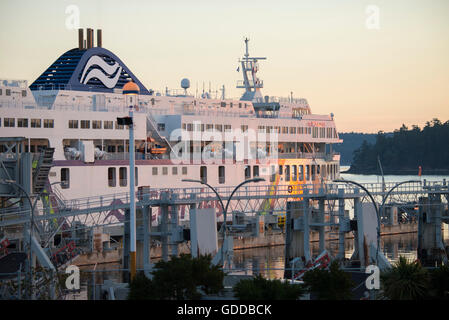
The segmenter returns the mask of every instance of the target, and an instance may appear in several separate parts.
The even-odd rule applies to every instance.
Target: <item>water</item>
[[[385,175],[384,178],[386,183],[391,182],[401,182],[410,180],[433,181],[441,181],[444,179],[449,182],[449,175],[422,175],[421,177],[417,175]],[[346,180],[351,180],[360,183],[382,183],[382,176],[378,175],[370,175],[352,174],[340,173],[340,177]],[[347,171],[351,167],[347,166],[341,166],[340,168],[341,172]]]
[[[233,263],[235,268],[243,270],[240,273],[255,274],[260,274],[267,278],[273,279],[278,278],[283,278],[283,271],[285,260],[284,246],[278,246],[274,247],[249,249],[234,251]],[[417,259],[417,233],[406,233],[408,234],[386,235],[381,237],[381,250],[391,263],[396,262],[401,255],[413,261]],[[424,175],[420,177],[417,175],[414,176],[410,175],[386,175],[384,178],[386,183],[391,182],[399,182],[413,180],[441,181],[445,179],[449,182],[449,175]],[[361,183],[382,183],[382,177],[375,175],[343,174],[342,172],[341,177],[346,180],[350,180]],[[354,251],[352,238],[345,240],[345,257],[349,259]],[[312,242],[311,247],[312,255],[316,256],[320,253],[318,249],[318,242]],[[443,234],[445,245],[449,245],[449,232],[446,228]],[[349,169],[349,166],[342,166],[341,171],[343,172]],[[335,254],[331,248],[327,248],[331,254]]]
[[[240,270],[238,273],[251,275],[260,274],[267,278],[274,279],[279,279],[284,277],[285,254],[284,250],[284,246],[274,246],[270,247],[238,250],[234,251],[232,262],[234,268]],[[401,255],[413,261],[417,258],[417,233],[408,233],[406,234],[390,235],[381,237],[381,250],[388,260],[393,263],[398,260]],[[103,281],[108,279],[118,281],[123,281],[121,272],[117,271],[120,267],[118,263],[98,265],[96,268],[95,277],[95,283],[103,283]],[[444,179],[449,180],[449,176],[433,176],[427,175],[419,177],[419,176],[388,175],[384,177],[385,182],[400,182],[410,180],[442,181]],[[340,176],[347,180],[352,180],[361,183],[378,183],[382,182],[382,177],[374,175],[343,174]],[[354,250],[353,239],[345,239],[345,257],[350,258]],[[318,242],[311,242],[311,254],[315,256],[319,254]],[[445,244],[449,246],[449,234],[446,228],[443,236]],[[92,275],[90,271],[83,281],[84,285],[88,282],[92,281]],[[81,270],[88,271],[93,270],[92,266],[81,267]],[[327,248],[332,255],[336,255],[332,246]],[[347,171],[349,167],[342,166],[340,171]],[[105,271],[107,270],[117,270],[115,271]]]

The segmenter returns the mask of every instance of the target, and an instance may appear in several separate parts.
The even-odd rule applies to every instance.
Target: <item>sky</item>
[[[314,114],[334,114],[338,131],[375,133],[381,130],[389,132],[404,125],[423,127],[427,121],[437,118],[444,122],[449,120],[449,1],[445,0],[277,0],[225,0],[164,0],[90,1],[62,0],[0,0],[0,79],[25,79],[31,83],[64,52],[78,45],[76,23],[82,28],[103,29],[103,46],[117,55],[146,87],[155,90],[180,89],[180,79],[189,78],[191,83],[190,94],[209,88],[209,81],[213,92],[225,85],[227,98],[240,98],[243,89],[234,88],[243,75],[237,72],[238,60],[244,53],[244,38],[248,36],[250,55],[268,58],[260,63],[259,77],[264,81],[263,95],[288,97],[292,91],[295,98],[307,98]],[[79,20],[74,16],[73,5],[79,12]]]

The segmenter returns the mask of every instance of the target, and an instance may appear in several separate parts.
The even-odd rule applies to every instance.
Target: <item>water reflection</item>
[[[238,269],[240,273],[252,275],[260,274],[267,278],[274,279],[284,278],[284,263],[285,259],[284,246],[271,247],[251,249],[235,250],[233,258],[234,268]],[[381,248],[382,252],[388,259],[392,263],[398,261],[399,257],[403,256],[412,261],[417,260],[417,233],[404,233],[406,234],[386,235],[381,237]],[[354,251],[354,239],[345,239],[345,257],[349,259],[352,255]],[[338,241],[334,241],[326,243],[326,248],[333,257],[338,253]],[[311,242],[311,250],[313,257],[319,254],[319,242]],[[445,240],[446,245],[449,245],[449,240]]]
[[[232,258],[233,268],[237,271],[234,273],[253,275],[261,274],[263,276],[270,279],[280,279],[284,277],[284,264],[285,258],[284,246],[275,246],[249,249],[235,250]],[[387,235],[381,236],[381,247],[383,254],[387,257],[390,262],[395,263],[401,255],[413,261],[417,259],[417,233],[405,233],[407,234]],[[101,284],[106,280],[123,281],[123,276],[118,263],[99,264],[95,269],[95,273],[92,266],[79,267],[82,272],[82,283],[90,285],[94,280],[96,284]],[[354,251],[354,239],[345,239],[345,257],[349,259],[352,255]],[[338,253],[338,241],[331,241],[326,244],[326,248],[333,257]],[[314,257],[319,254],[319,242],[311,242],[311,252]],[[449,245],[448,237],[445,237],[445,244]]]

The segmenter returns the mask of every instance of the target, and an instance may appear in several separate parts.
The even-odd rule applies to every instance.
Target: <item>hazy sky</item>
[[[449,120],[449,0],[308,0],[247,1],[239,0],[128,1],[0,0],[0,78],[34,80],[64,52],[77,46],[77,31],[66,27],[66,8],[70,5],[78,6],[80,27],[102,28],[103,32],[103,46],[116,54],[147,87],[157,91],[165,88],[180,89],[180,79],[187,77],[191,80],[190,94],[202,89],[204,81],[207,90],[211,81],[213,91],[225,84],[228,97],[240,97],[242,90],[234,88],[242,73],[237,73],[238,60],[244,53],[244,36],[250,37],[250,54],[268,57],[267,61],[261,61],[259,76],[264,82],[263,95],[288,96],[292,90],[294,96],[307,98],[314,113],[325,114],[334,113],[339,132],[356,131],[365,132],[390,131],[404,124],[424,126],[425,122],[437,117],[443,122]]]

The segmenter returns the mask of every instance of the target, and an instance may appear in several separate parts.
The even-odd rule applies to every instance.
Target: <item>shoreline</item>
[[[405,176],[415,176],[419,177],[419,176],[416,169],[400,169],[399,171],[393,170],[384,170],[384,175]],[[422,176],[435,176],[448,175],[449,177],[449,169],[434,169],[432,170],[428,169],[423,171],[421,175]],[[369,175],[374,175],[381,176],[381,175],[378,170],[374,171],[353,170],[349,169],[345,171],[341,171],[340,174],[346,174]]]

